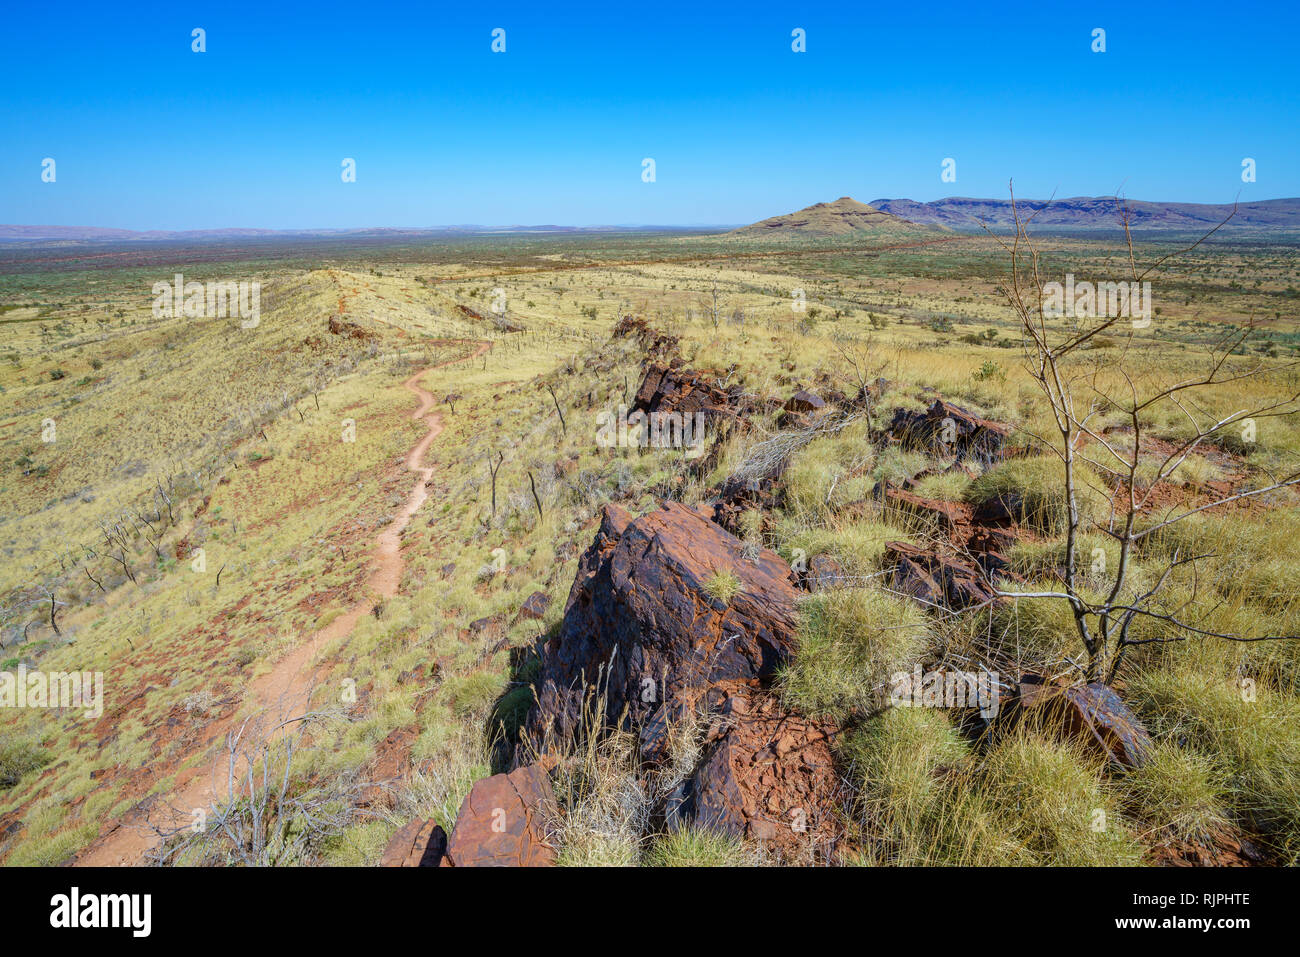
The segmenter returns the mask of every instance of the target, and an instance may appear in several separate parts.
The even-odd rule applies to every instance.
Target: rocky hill
[[[846,196],[829,203],[818,203],[792,213],[772,217],[732,231],[726,235],[741,238],[779,239],[794,239],[857,238],[869,236],[913,235],[924,236],[936,232],[933,226],[920,225],[905,218],[860,202]]]
[[[1234,215],[1232,204],[1202,204],[1125,200],[1115,197],[1074,197],[1054,200],[1021,200],[1017,203],[1023,215],[1034,214],[1033,226],[1038,229],[1083,230],[1115,230],[1121,228],[1123,208],[1127,207],[1132,229],[1191,231],[1207,230],[1227,220],[1226,230],[1300,230],[1300,198],[1281,199],[1239,204]],[[981,221],[996,229],[1010,229],[1015,221],[1010,200],[953,197],[926,203],[905,199],[877,199],[868,207],[915,223],[944,227],[959,231],[981,231]]]

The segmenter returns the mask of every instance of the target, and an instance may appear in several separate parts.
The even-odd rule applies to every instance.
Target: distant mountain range
[[[141,231],[102,227],[42,225],[0,225],[0,241],[168,241],[281,238],[336,238],[462,236],[506,234],[535,234],[637,231],[677,229],[673,227],[628,225],[598,226],[522,225],[498,227],[467,225],[420,227],[279,230],[273,229],[241,228],[172,231],[158,230]]]
[[[1029,228],[1064,230],[1120,229],[1122,209],[1127,206],[1131,228],[1186,231],[1207,230],[1226,220],[1233,209],[1231,204],[1204,204],[1123,200],[1113,197],[1074,197],[1054,200],[1018,200],[1016,204],[1023,216],[1036,213]],[[954,197],[925,203],[904,199],[876,199],[869,206],[911,222],[963,231],[981,231],[981,221],[1001,230],[1015,226],[1010,200]],[[1300,197],[1239,204],[1224,229],[1300,229]]]
[[[722,233],[722,237],[750,240],[832,240],[838,238],[922,239],[948,231],[980,232],[981,222],[998,231],[1010,230],[1014,222],[1010,200],[954,197],[924,203],[906,199],[877,199],[868,205],[846,196],[831,202],[819,203]],[[0,242],[183,241],[297,238],[429,238],[529,234],[533,235],[647,231],[687,231],[686,227],[622,225],[600,226],[523,225],[499,227],[460,225],[438,227],[280,230],[248,228],[171,231],[140,231],[101,227],[21,225],[0,225]],[[1206,231],[1227,219],[1233,205],[1120,200],[1115,197],[1074,197],[1065,199],[1016,201],[1023,217],[1033,215],[1031,230],[1061,232],[1121,229],[1121,210],[1126,206],[1134,230]],[[1254,232],[1300,230],[1300,197],[1239,204],[1223,230]],[[688,231],[718,233],[718,229],[690,227]]]

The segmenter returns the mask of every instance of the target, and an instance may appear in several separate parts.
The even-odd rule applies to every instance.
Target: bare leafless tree
[[[852,389],[856,390],[854,400],[864,411],[870,430],[872,397],[869,390],[870,384],[881,377],[888,365],[887,360],[882,360],[877,356],[870,336],[860,337],[838,334],[830,338],[832,347],[846,366]]]
[[[553,388],[550,383],[546,383],[546,387],[549,391],[556,409],[559,416],[562,428],[562,434],[567,436],[567,424],[560,404]]]
[[[719,295],[718,280],[716,276],[712,279],[711,288],[711,301],[706,303],[705,308],[709,309],[712,325],[716,331],[720,324]]]
[[[498,451],[498,458],[494,465],[489,457],[488,462],[491,478],[491,504],[493,517],[495,517],[497,512],[497,497],[496,493],[497,485],[497,475],[504,459],[504,454]]]
[[[294,759],[309,730],[335,716],[330,712],[313,711],[286,717],[259,710],[227,733],[222,758],[213,768],[213,800],[207,808],[172,808],[172,819],[167,825],[151,824],[161,841],[154,853],[155,863],[220,864],[263,867],[307,862],[322,842],[355,821],[357,805],[372,785],[351,774],[316,783],[299,781],[294,774]]]
[[[1187,617],[1196,595],[1170,613],[1155,601],[1178,569],[1189,571],[1195,583],[1197,563],[1213,556],[1174,553],[1149,589],[1128,598],[1135,554],[1148,537],[1194,515],[1237,501],[1260,496],[1300,483],[1300,470],[1271,475],[1251,489],[1218,495],[1199,505],[1174,506],[1155,518],[1149,514],[1161,488],[1190,456],[1232,426],[1256,419],[1297,413],[1300,391],[1222,414],[1206,412],[1215,391],[1296,367],[1292,362],[1268,369],[1261,360],[1236,358],[1253,330],[1253,323],[1211,347],[1200,372],[1180,379],[1166,379],[1157,363],[1136,361],[1131,309],[1095,310],[1096,316],[1072,316],[1062,322],[1047,305],[1046,278],[1040,253],[1026,230],[1036,213],[1023,216],[1012,191],[1014,233],[1010,240],[993,234],[1010,258],[1010,276],[1006,291],[1027,346],[1027,369],[1049,405],[1054,430],[1047,437],[1026,431],[1036,445],[1059,457],[1066,510],[1066,545],[1060,589],[998,593],[1004,597],[1066,601],[1087,654],[1086,679],[1113,681],[1128,649],[1136,645],[1208,637],[1239,641],[1282,640],[1298,636],[1272,635],[1246,638],[1201,627]],[[1106,534],[1118,544],[1119,559],[1100,601],[1085,597],[1076,551],[1081,534],[1091,529]],[[1228,221],[1223,221],[1186,247],[1141,268],[1135,251],[1128,209],[1120,208],[1127,248],[1127,282],[1145,283],[1167,260],[1195,249]],[[1107,518],[1085,517],[1079,505],[1085,471],[1080,462],[1100,473],[1110,505]],[[1150,441],[1149,422],[1157,410],[1174,411],[1186,423],[1185,438],[1161,445]],[[1091,349],[1107,333],[1127,334],[1116,358],[1096,358]],[[1162,637],[1134,638],[1131,625],[1141,616],[1166,625]],[[1125,424],[1122,442],[1100,422],[1107,415],[1119,415]]]

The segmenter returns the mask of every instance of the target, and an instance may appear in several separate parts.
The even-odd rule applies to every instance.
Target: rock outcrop
[[[930,550],[902,542],[888,542],[885,547],[884,564],[890,571],[890,588],[934,608],[956,610],[1000,600],[985,571],[974,563],[939,550]]]
[[[889,436],[905,446],[939,454],[953,454],[958,462],[968,459],[986,466],[1001,457],[1010,434],[1010,426],[982,418],[942,399],[936,399],[927,409],[920,411],[897,409],[888,429]]]
[[[1036,675],[1027,675],[1021,678],[1016,711],[1022,716],[1031,715],[1043,727],[1084,743],[1117,764],[1130,768],[1144,765],[1150,758],[1153,746],[1149,734],[1141,722],[1124,703],[1115,690],[1103,683],[1073,684],[1049,682]]]
[[[649,326],[645,318],[629,316],[624,316],[616,325],[612,335],[617,338],[635,338],[643,347],[647,357],[666,360],[676,355],[679,342],[679,337],[668,334]]]
[[[1019,538],[1010,516],[992,513],[985,509],[975,509],[965,503],[926,498],[882,482],[875,492],[884,505],[920,518],[942,534],[952,548],[976,561],[986,573],[1005,572],[1009,565],[1006,555]]]
[[[799,390],[787,401],[783,407],[785,411],[803,413],[817,411],[826,407],[826,401],[816,394],[805,390]]]
[[[655,363],[648,366],[632,405],[632,410],[648,413],[678,413],[684,418],[701,412],[706,420],[733,419],[737,411],[731,394],[707,382],[703,376],[696,372]]]
[[[618,506],[607,505],[596,538],[583,556],[557,633],[539,649],[541,663],[536,702],[526,728],[535,745],[543,749],[548,732],[571,738],[581,719],[584,702],[597,693],[605,697],[605,723],[629,722],[633,728],[671,717],[662,708],[691,709],[708,689],[726,682],[754,688],[769,680],[793,650],[796,641],[795,592],[789,566],[773,552],[763,549],[753,559],[743,556],[744,543],[697,510],[675,502],[635,519]]]
[[[762,842],[786,858],[816,859],[827,855],[842,831],[839,803],[841,796],[831,748],[836,728],[786,711],[771,695],[750,696],[735,693],[718,713],[709,745],[696,771],[668,797],[664,821],[670,829],[688,824]]]
[[[550,605],[550,597],[543,592],[535,590],[521,605],[517,617],[518,619],[539,620],[544,616]]]

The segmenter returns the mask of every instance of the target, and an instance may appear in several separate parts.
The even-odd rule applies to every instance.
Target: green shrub
[[[1243,824],[1271,838],[1275,848],[1294,862],[1300,855],[1300,702],[1290,695],[1273,693],[1263,685],[1249,687],[1249,695],[1240,683],[1201,667],[1189,656],[1162,667],[1145,668],[1131,679],[1128,691],[1129,703],[1155,735],[1199,752],[1214,764],[1217,779],[1224,783],[1224,804]]]
[[[816,594],[800,602],[800,638],[798,650],[780,678],[781,693],[790,704],[805,713],[842,718],[876,711],[883,701],[891,674],[909,670],[925,651],[930,639],[930,622],[915,603],[873,587],[837,589]]]
[[[703,584],[704,591],[711,597],[725,605],[729,605],[732,600],[742,589],[741,582],[734,572],[728,569],[716,570]]]
[[[967,494],[967,500],[976,506],[1013,492],[1020,504],[1012,511],[1015,520],[1043,533],[1060,535],[1068,526],[1068,502],[1064,481],[1064,468],[1059,459],[1051,455],[1007,460],[974,480]],[[1077,460],[1075,466],[1076,501],[1083,527],[1087,527],[1089,519],[1099,516],[1107,497],[1102,481],[1095,471]]]
[[[1180,749],[1170,744],[1158,745],[1149,762],[1128,772],[1122,783],[1128,804],[1134,815],[1180,840],[1201,841],[1222,828],[1228,819],[1222,803],[1222,789],[1216,782],[1220,775],[1212,759],[1202,753]]]
[[[10,788],[17,784],[24,775],[49,763],[53,758],[35,741],[23,738],[0,737],[0,789]]]
[[[978,786],[990,803],[999,829],[1020,847],[1018,864],[1095,867],[1138,864],[1145,850],[1127,829],[1104,781],[1101,766],[1068,747],[1029,733],[1014,733],[1003,739],[987,755]]]
[[[908,866],[1002,864],[1014,862],[1015,848],[998,835],[980,794],[970,785],[970,748],[950,724],[943,712],[930,709],[891,708],[865,722],[842,738],[838,754],[858,792],[853,814],[861,829],[867,851],[863,863]]]
[[[645,864],[654,867],[726,867],[743,866],[752,863],[742,844],[737,840],[710,830],[698,828],[683,828],[669,833],[658,839],[647,852]]]

